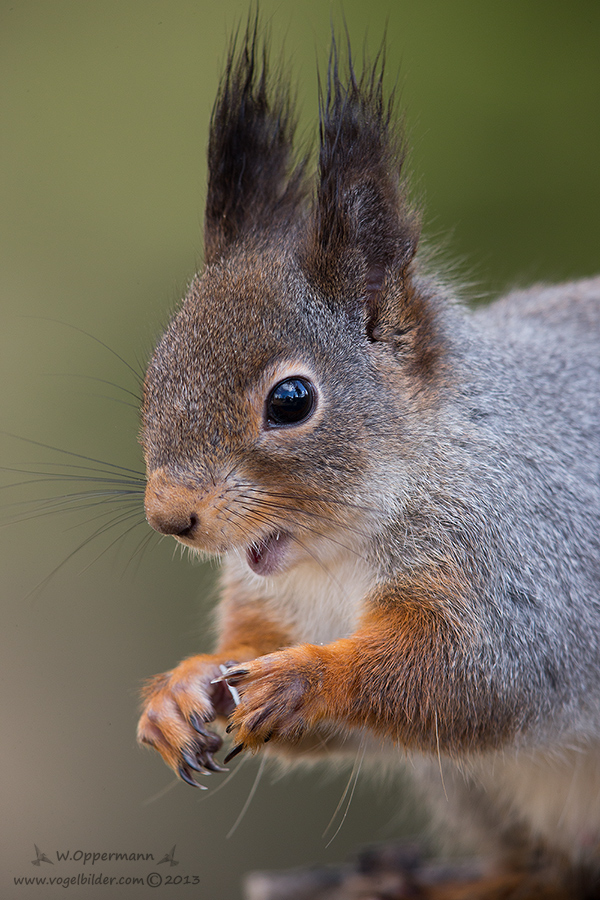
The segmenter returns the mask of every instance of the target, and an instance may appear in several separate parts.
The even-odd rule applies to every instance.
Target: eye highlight
[[[315,390],[307,378],[292,377],[279,382],[270,392],[266,401],[266,414],[267,424],[272,427],[299,424],[310,416],[315,406],[316,398]]]

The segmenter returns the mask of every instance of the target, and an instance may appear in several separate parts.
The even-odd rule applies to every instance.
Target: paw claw
[[[207,790],[206,786],[203,785],[194,780],[192,775],[187,766],[182,764],[178,767],[177,773],[181,779],[191,786],[198,788],[202,790]]]
[[[182,749],[182,755],[187,767],[195,771],[200,772],[204,772],[204,766],[200,762],[198,753],[187,749]]]
[[[190,724],[194,729],[196,731],[204,737],[209,733],[204,726],[209,722],[214,721],[214,714],[212,717],[208,718],[205,713],[204,717],[200,717],[199,713],[191,713],[188,718]]]
[[[227,768],[222,766],[215,762],[210,752],[206,752],[204,760],[204,766],[207,771],[207,775],[211,772],[215,772],[220,773],[229,771]]]
[[[205,775],[228,770],[216,762],[213,757],[223,746],[222,736],[212,730],[211,723],[217,718],[226,719],[234,710],[237,702],[235,689],[230,688],[225,680],[211,687],[211,678],[240,667],[236,661],[221,663],[213,657],[200,655],[183,661],[171,671],[155,677],[146,686],[143,693],[144,705],[138,728],[138,740],[155,748],[184,782],[205,790],[195,779],[197,774]]]
[[[206,752],[213,753],[220,749],[222,745],[222,741],[221,737],[213,732],[208,730],[204,727],[205,721],[196,713],[192,713],[188,718],[189,723],[194,729],[203,739],[202,743],[203,748]]]
[[[227,764],[234,758],[241,752],[245,749],[245,745],[242,743],[234,747],[227,755],[223,761]]]
[[[223,674],[222,678],[230,687],[240,683],[238,682],[249,674],[249,670],[244,668],[237,668],[232,670],[228,670]]]

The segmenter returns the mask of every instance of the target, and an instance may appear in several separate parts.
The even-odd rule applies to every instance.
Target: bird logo
[[[179,861],[175,860],[174,856],[176,847],[176,845],[174,845],[170,852],[165,855],[158,863],[159,864],[168,862],[171,867],[178,865]]]
[[[37,845],[34,844],[36,855],[36,859],[31,861],[33,865],[40,866],[42,862],[54,864],[52,860],[49,859],[47,855],[40,850]]]

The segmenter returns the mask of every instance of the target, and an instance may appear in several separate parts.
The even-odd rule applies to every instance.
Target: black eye
[[[268,423],[272,425],[289,425],[298,423],[308,418],[314,408],[315,398],[314,389],[308,380],[301,378],[289,378],[277,384],[269,393],[266,404],[266,412]]]

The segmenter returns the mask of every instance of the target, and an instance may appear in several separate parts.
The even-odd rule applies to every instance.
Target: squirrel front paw
[[[240,695],[240,701],[231,714],[227,732],[235,734],[235,746],[226,758],[226,763],[245,748],[255,751],[271,740],[291,744],[299,742],[305,734],[327,715],[327,708],[320,689],[322,682],[322,663],[311,646],[302,646],[270,654],[227,670],[218,680],[236,688]]]
[[[232,694],[226,683],[217,681],[224,668],[236,665],[230,661],[221,664],[210,656],[194,656],[185,660],[171,671],[157,676],[148,683],[143,691],[144,705],[137,731],[138,742],[154,747],[180,778],[189,784],[204,789],[193,777],[193,772],[204,773],[226,771],[213,760],[213,755],[222,745],[222,738],[205,727],[218,716],[225,718],[230,714],[235,704]]]

